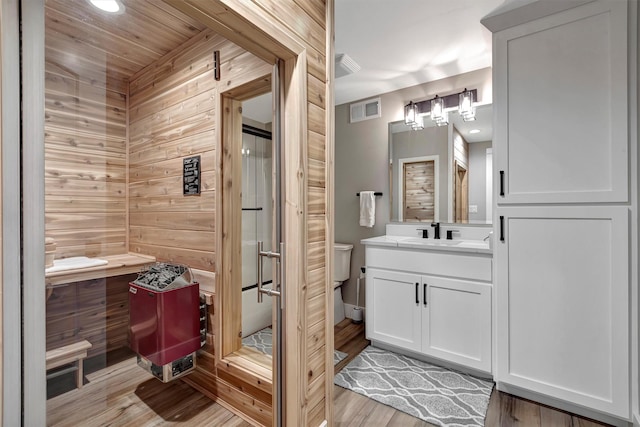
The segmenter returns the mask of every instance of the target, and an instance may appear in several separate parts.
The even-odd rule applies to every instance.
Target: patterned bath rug
[[[345,359],[348,355],[349,354],[336,350],[334,350],[334,356],[333,361],[334,359],[334,365],[338,364],[341,361]]]
[[[265,354],[272,355],[273,351],[272,350],[273,346],[272,339],[272,329],[268,327],[242,339],[243,346],[251,347]],[[334,365],[346,358],[349,354],[335,350],[334,351]]]
[[[377,348],[369,346],[334,377],[334,384],[363,395],[432,424],[439,426],[483,426],[494,382],[481,379]]]

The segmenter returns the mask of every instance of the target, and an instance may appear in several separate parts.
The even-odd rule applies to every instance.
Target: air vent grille
[[[350,107],[350,123],[381,117],[381,98],[378,97],[351,104]]]

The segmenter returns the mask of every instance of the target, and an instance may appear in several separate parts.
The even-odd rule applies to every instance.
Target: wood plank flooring
[[[251,425],[180,381],[163,384],[138,367],[130,352],[122,351],[118,353],[110,353],[108,358],[103,360],[87,360],[85,367],[86,377],[85,386],[81,389],[73,388],[73,375],[69,374],[71,385],[67,392],[58,383],[50,393],[57,396],[50,398],[47,403],[48,426],[125,426],[129,427],[181,425],[191,427],[205,426],[242,427]],[[485,424],[489,427],[595,427],[605,425],[596,422],[503,393],[494,390],[491,398]],[[351,391],[334,385],[334,426],[339,427],[426,427],[432,425]],[[364,338],[364,324],[356,325],[346,319],[335,327],[335,343],[338,350],[348,353],[348,357],[336,366],[337,373],[370,343]]]

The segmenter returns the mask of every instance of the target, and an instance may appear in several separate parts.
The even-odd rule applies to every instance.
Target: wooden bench
[[[47,375],[47,379],[55,377],[71,371],[76,371],[76,381],[78,389],[83,387],[83,361],[87,356],[87,350],[92,347],[92,344],[86,340],[83,340],[78,342],[54,349],[46,352],[46,370],[52,369],[58,367],[68,364],[74,363],[76,366]]]

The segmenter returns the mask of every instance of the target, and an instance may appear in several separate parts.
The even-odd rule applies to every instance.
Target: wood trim
[[[306,65],[307,59],[306,52],[293,59],[285,61],[284,84],[283,145],[283,158],[282,167],[285,172],[283,179],[285,188],[283,196],[283,216],[284,220],[283,237],[287,250],[286,281],[289,287],[285,295],[284,333],[286,337],[284,345],[284,364],[286,371],[284,376],[283,393],[283,420],[285,425],[306,425],[306,375],[305,371],[307,347],[304,345],[306,333],[306,248],[306,212],[304,198],[306,194],[304,170],[304,163],[302,159],[301,145],[306,145],[306,123],[307,111],[306,88],[307,72]]]
[[[243,34],[241,28],[246,28],[247,25],[242,23],[243,19],[227,10],[222,10],[217,13],[211,14],[209,10],[205,11],[197,4],[190,4],[193,2],[181,0],[163,0],[168,4],[188,15],[212,29],[218,34],[230,40],[268,62],[273,63],[276,57],[270,50],[258,45],[252,40]]]
[[[333,351],[335,347],[334,336],[334,299],[333,284],[335,228],[334,219],[335,175],[335,129],[334,86],[334,48],[335,32],[334,21],[335,5],[334,0],[326,0],[326,61],[327,65],[326,72],[327,78],[325,90],[325,124],[326,128],[325,135],[325,201],[326,205],[325,212],[326,229],[325,234],[326,249],[325,264],[325,291],[326,295],[325,322],[326,331],[325,336],[325,400],[325,419],[329,426],[333,426],[334,414],[334,385],[333,381],[334,377]]]
[[[125,234],[125,247],[127,251],[131,251],[130,242],[130,234],[128,231],[130,227],[130,154],[130,85],[131,84],[127,83],[126,90],[126,116],[125,121],[126,125],[125,142],[125,151],[126,155],[125,172],[125,228],[127,231]]]
[[[182,378],[182,380],[219,404],[253,425],[260,426],[269,424],[270,411],[266,406],[249,395],[243,392],[222,379],[211,374],[200,370],[198,375],[189,375]],[[239,408],[243,408],[242,412]]]
[[[217,355],[217,362],[241,347],[241,310],[236,309],[241,306],[241,287],[231,285],[241,283],[241,268],[242,256],[240,239],[242,228],[241,204],[242,182],[241,146],[242,142],[242,103],[223,94],[220,95],[221,101],[221,125],[220,130],[222,146],[219,152],[222,163],[222,184],[217,191],[222,194],[222,202],[218,207],[221,212],[215,216],[220,219],[221,225],[219,234],[223,234],[221,244],[215,254],[220,255],[220,263],[218,269],[221,282],[218,288],[218,307],[221,342],[220,350]]]

